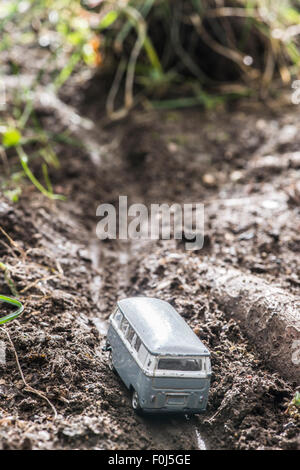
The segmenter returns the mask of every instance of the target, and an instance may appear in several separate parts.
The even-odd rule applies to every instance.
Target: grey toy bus
[[[115,369],[127,387],[131,392],[133,409],[137,412],[177,412],[192,414],[204,412],[207,404],[211,373],[210,355],[209,351],[183,319],[169,303],[155,298],[133,297],[119,301],[116,308],[109,321],[109,327],[107,335],[106,350],[110,351],[111,366]]]

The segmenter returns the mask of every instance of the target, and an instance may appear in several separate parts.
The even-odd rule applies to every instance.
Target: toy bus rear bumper
[[[140,405],[145,412],[154,413],[175,413],[196,414],[204,413],[206,409],[208,396],[208,389],[204,390],[182,390],[178,391],[173,389],[171,390],[163,390],[157,391],[149,396],[149,394],[145,399],[142,394],[140,401]]]

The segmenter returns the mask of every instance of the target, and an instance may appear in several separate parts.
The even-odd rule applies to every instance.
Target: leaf
[[[4,195],[13,202],[18,202],[20,194],[21,194],[21,188],[18,187],[18,188],[11,190],[4,191]]]
[[[300,15],[296,9],[291,7],[287,8],[284,8],[283,13],[284,18],[290,23],[292,24],[294,23],[299,24],[300,20]]]
[[[155,70],[156,70],[161,74],[163,73],[162,66],[159,59],[158,55],[152,43],[151,39],[147,36],[144,42],[144,47],[150,61]]]
[[[22,137],[20,133],[17,129],[13,128],[8,128],[4,133],[2,137],[2,144],[6,147],[11,147],[16,146],[19,144]]]
[[[295,396],[293,400],[294,405],[298,408],[300,408],[300,392],[296,392]]]
[[[15,311],[5,316],[0,318],[0,324],[3,324],[8,322],[16,318],[23,312],[24,308],[22,304],[22,303],[15,299],[6,296],[0,295],[0,301],[3,302],[10,304],[16,307],[17,307]]]
[[[22,148],[23,147],[18,146],[17,149],[21,164],[26,175],[39,191],[46,196],[51,199],[56,199],[65,200],[64,196],[58,194],[54,194],[46,189],[38,180],[34,175],[30,169],[28,165],[28,157],[27,155]]]
[[[299,64],[300,60],[300,55],[296,45],[293,43],[291,42],[286,44],[286,49],[288,54],[293,62],[297,65]]]
[[[108,12],[100,22],[99,27],[99,29],[103,29],[107,28],[113,24],[116,20],[118,17],[118,12],[114,10]]]
[[[74,69],[77,64],[81,59],[81,53],[79,52],[74,52],[71,56],[68,62],[65,66],[60,72],[58,76],[56,78],[54,82],[54,85],[57,90],[64,84],[72,73]]]
[[[67,39],[70,44],[74,46],[76,46],[80,45],[83,41],[84,40],[81,32],[79,31],[75,31],[77,32],[72,32],[67,35]]]

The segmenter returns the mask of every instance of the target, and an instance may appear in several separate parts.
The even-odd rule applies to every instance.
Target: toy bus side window
[[[141,342],[140,338],[136,335],[135,336],[133,339],[132,344],[134,348],[136,351],[137,352],[138,352],[142,343]]]
[[[119,327],[123,316],[120,310],[118,309],[117,308],[113,315],[113,319],[116,323],[118,327]]]
[[[126,338],[131,345],[133,338],[135,334],[135,332],[133,328],[129,325],[128,330],[127,328]]]
[[[148,352],[144,345],[143,346],[143,342],[140,346],[138,353],[138,357],[141,363],[144,365],[147,357],[148,356]]]
[[[120,329],[124,336],[126,337],[127,329],[129,328],[129,324],[126,318],[124,317],[123,317],[120,325]]]
[[[147,349],[146,349],[141,340],[137,335],[135,332],[131,344],[132,345],[139,360],[142,364],[144,364],[148,353]]]

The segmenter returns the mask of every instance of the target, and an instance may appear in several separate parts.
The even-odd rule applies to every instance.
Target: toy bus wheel
[[[140,405],[138,393],[133,389],[132,396],[132,407],[134,411],[138,414],[142,412],[142,409]]]

